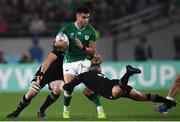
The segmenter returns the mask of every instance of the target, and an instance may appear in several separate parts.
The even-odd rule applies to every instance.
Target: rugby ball
[[[58,33],[55,39],[56,43],[58,41],[66,41],[69,47],[69,40],[66,34],[62,33]]]

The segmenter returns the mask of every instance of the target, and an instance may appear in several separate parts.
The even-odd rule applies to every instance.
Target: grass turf
[[[178,104],[177,103],[177,107],[175,107],[169,111],[169,113],[165,116],[162,115],[153,109],[153,105],[155,105],[155,103],[147,102],[142,102],[134,101],[122,98],[118,99],[119,100],[112,101],[105,99],[101,97],[101,101],[105,111],[107,115],[107,121],[144,121],[176,121],[180,120],[180,105]],[[43,121],[41,120],[50,121],[48,120],[54,121],[59,120],[57,121],[62,121],[66,120],[62,118],[63,102],[63,95],[51,106],[47,109],[46,116],[47,114],[46,118],[42,119],[38,118],[37,115],[37,111],[40,106],[43,102],[48,94],[49,93],[40,93],[34,98],[29,106],[22,112],[18,118],[14,119],[8,119],[7,120],[6,115],[11,112],[16,108],[19,103],[20,100],[23,95],[23,93],[0,93],[0,120],[9,121]],[[80,93],[76,92],[75,94],[74,92],[73,98],[71,104],[71,119],[68,120],[75,121],[94,121],[98,120],[97,117],[96,109],[93,103],[89,102],[89,100]],[[154,91],[151,93],[157,93],[165,97],[168,91]],[[180,95],[176,97],[177,102],[180,102]],[[145,91],[146,93],[149,91]]]

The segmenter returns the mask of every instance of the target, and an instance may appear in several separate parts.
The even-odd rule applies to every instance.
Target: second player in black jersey
[[[59,80],[63,80],[63,71],[62,67],[64,55],[62,51],[61,53],[61,50],[54,50],[49,54],[51,55],[55,55],[53,56],[58,58],[54,60],[49,67],[45,73],[43,73],[43,76],[40,83],[40,88],[42,88],[47,84],[51,83],[53,81]],[[40,74],[42,73],[42,67],[41,65],[39,69],[36,73],[32,81],[30,82],[36,82],[39,75]]]
[[[48,95],[44,103],[40,108],[38,112],[38,116],[40,117],[44,117],[45,115],[45,111],[47,108],[48,107],[56,101],[60,95],[61,91],[60,86],[60,80],[63,80],[63,72],[62,65],[64,56],[63,52],[60,51],[62,50],[58,50],[54,49],[48,56],[45,61],[43,65],[41,65],[39,69],[36,73],[34,77],[31,82],[31,84],[29,88],[29,91],[24,95],[20,101],[19,105],[17,106],[16,110],[6,116],[9,118],[16,118],[20,114],[23,109],[29,105],[31,101],[46,84],[48,84],[49,88],[52,92]],[[50,64],[47,69],[46,67],[46,62],[48,62],[47,64]],[[38,78],[42,77],[42,79],[41,80]],[[44,70],[45,68],[45,72]],[[50,63],[51,62],[53,63]]]
[[[74,87],[81,83],[83,83],[89,88],[97,94],[98,94],[108,99],[112,100],[117,99],[121,97],[129,98],[138,101],[144,101],[161,102],[165,104],[170,107],[175,106],[176,106],[176,102],[169,100],[156,94],[152,94],[148,93],[148,94],[138,91],[134,89],[130,86],[127,84],[129,79],[133,74],[138,74],[142,72],[140,70],[129,65],[126,66],[126,70],[127,70],[123,77],[121,79],[117,79],[111,80],[101,73],[99,64],[94,67],[96,68],[91,68],[94,70],[86,72],[79,75],[72,81],[74,82],[66,83],[65,85],[63,81],[61,81],[61,83],[62,89],[66,90],[70,90],[75,88]]]

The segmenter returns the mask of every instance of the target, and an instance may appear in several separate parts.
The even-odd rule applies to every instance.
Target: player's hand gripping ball
[[[56,37],[55,41],[58,42],[58,41],[62,41],[66,43],[67,43],[68,46],[66,47],[69,47],[69,40],[66,34],[62,33],[59,33]]]

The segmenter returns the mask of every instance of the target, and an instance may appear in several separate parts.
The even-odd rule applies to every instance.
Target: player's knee
[[[85,88],[83,91],[83,95],[88,96],[89,96],[93,93],[89,88]]]
[[[61,92],[60,86],[59,85],[55,85],[52,90],[54,94],[59,95]]]
[[[64,76],[64,80],[66,84],[67,83],[71,82],[74,78],[75,77],[71,74],[67,74]]]
[[[30,100],[36,96],[38,92],[39,91],[37,91],[30,89],[26,95],[26,97],[29,101]]]

